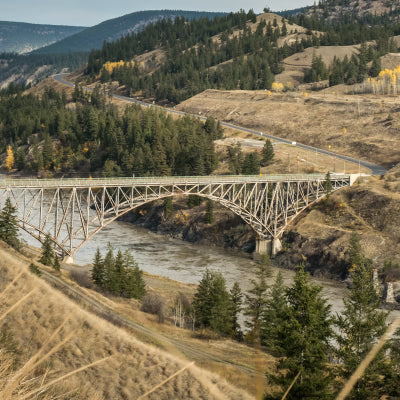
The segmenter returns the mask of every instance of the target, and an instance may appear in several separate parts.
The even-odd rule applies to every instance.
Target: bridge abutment
[[[269,240],[261,239],[257,238],[256,241],[256,249],[255,253],[258,255],[263,254],[267,254],[271,256],[272,257],[276,256],[278,252],[282,249],[282,245],[280,239],[276,238]]]

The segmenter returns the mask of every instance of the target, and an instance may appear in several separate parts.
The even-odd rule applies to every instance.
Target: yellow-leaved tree
[[[15,162],[14,154],[12,148],[11,150],[11,146],[8,146],[7,149],[6,166],[6,168],[10,171],[14,168]]]

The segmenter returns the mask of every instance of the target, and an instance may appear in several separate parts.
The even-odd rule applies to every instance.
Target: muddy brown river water
[[[255,278],[256,263],[247,255],[216,247],[194,244],[154,233],[126,222],[115,221],[96,235],[75,254],[75,262],[81,265],[90,264],[98,247],[104,255],[109,242],[117,249],[130,250],[141,269],[151,274],[162,276],[185,283],[199,283],[206,269],[222,272],[229,289],[235,281],[239,282],[243,292],[251,288],[251,280]],[[343,298],[347,292],[346,286],[342,283],[330,280],[312,279],[323,287],[323,293],[332,305],[334,311],[340,311],[343,307]],[[286,283],[290,284],[294,274],[293,271],[272,267],[273,273],[269,283],[272,284],[278,271],[282,271]],[[26,233],[21,231],[22,238],[29,244],[40,247],[40,243]]]

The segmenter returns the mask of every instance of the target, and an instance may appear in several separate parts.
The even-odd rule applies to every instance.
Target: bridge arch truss
[[[325,175],[268,175],[264,176],[228,176],[137,178],[59,179],[42,180],[24,179],[0,181],[0,207],[8,197],[16,208],[18,225],[41,242],[48,235],[62,254],[71,256],[96,234],[113,221],[128,212],[147,203],[172,196],[197,195],[210,199],[221,204],[239,216],[254,229],[261,240],[276,239],[280,237],[289,223],[303,210],[326,194]],[[351,184],[351,175],[331,175],[332,191],[340,189]]]

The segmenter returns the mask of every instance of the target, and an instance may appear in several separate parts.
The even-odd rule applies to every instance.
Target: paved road
[[[383,167],[370,162],[335,153],[322,149],[299,143],[296,143],[296,147],[334,157],[340,160],[351,162],[370,169],[372,175],[383,175],[388,171]],[[293,141],[288,139],[281,138],[251,129],[220,121],[221,126],[235,129],[244,132],[267,138],[278,142],[292,145]],[[179,115],[187,115],[187,113],[173,109],[161,107],[154,105],[135,99],[119,95],[113,94],[113,97],[119,99],[141,105],[145,107],[156,107],[165,110],[165,111]],[[53,79],[60,83],[73,87],[76,85],[63,79],[66,74],[58,74],[53,76]],[[201,120],[206,120],[205,116],[192,115],[192,116]],[[84,88],[89,91],[93,89]]]

